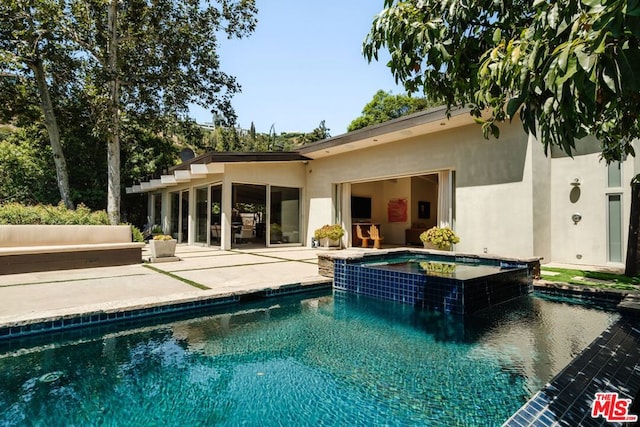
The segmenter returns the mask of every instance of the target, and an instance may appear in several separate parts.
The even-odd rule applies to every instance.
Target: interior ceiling
[[[438,182],[438,178],[436,173],[432,173],[434,174],[420,175],[412,177],[415,178],[427,181],[431,183],[437,184]]]
[[[245,184],[233,184],[233,203],[241,203],[262,204],[266,204],[266,186],[261,185]]]

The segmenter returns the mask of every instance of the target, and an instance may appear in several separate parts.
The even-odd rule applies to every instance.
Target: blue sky
[[[258,24],[255,32],[247,38],[239,40],[220,39],[221,70],[236,77],[242,88],[242,93],[236,94],[232,102],[238,116],[238,125],[248,129],[252,120],[258,132],[268,133],[273,123],[277,133],[298,131],[309,132],[324,119],[333,136],[345,133],[349,123],[360,114],[362,109],[378,89],[402,93],[402,87],[396,85],[385,59],[369,64],[361,54],[362,42],[369,30],[373,17],[383,9],[383,0],[330,0],[320,1],[298,0],[257,0],[258,11]],[[211,122],[211,114],[205,109],[193,107],[190,115],[199,122]]]

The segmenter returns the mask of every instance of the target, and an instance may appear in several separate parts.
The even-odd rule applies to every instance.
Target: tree
[[[392,55],[389,65],[394,75],[410,92],[419,90],[428,95],[445,99],[448,108],[469,105],[485,136],[499,136],[499,123],[519,115],[525,131],[533,134],[543,143],[546,154],[550,146],[557,146],[572,156],[577,140],[591,133],[600,141],[602,158],[607,162],[622,161],[628,154],[636,155],[631,142],[640,136],[640,29],[640,0],[568,0],[563,2],[538,0],[482,0],[471,2],[459,0],[422,0],[417,2],[385,0],[385,8],[375,19],[363,45],[364,56],[370,60],[377,59],[380,48],[387,47]],[[632,204],[626,271],[632,272],[637,245],[640,209]],[[636,187],[640,177],[635,177],[632,203],[640,203]],[[484,109],[491,111],[487,119],[480,117]]]
[[[302,142],[304,144],[310,143],[322,140],[330,137],[330,129],[326,127],[325,119],[320,121],[318,127],[314,128],[311,132],[304,135]]]
[[[372,100],[366,104],[362,111],[362,115],[352,121],[347,128],[348,131],[352,131],[372,125],[381,123],[438,105],[438,102],[431,102],[423,97],[411,97],[404,94],[394,95],[379,89],[374,95]]]
[[[443,99],[449,108],[469,104],[485,135],[499,136],[499,123],[519,114],[525,131],[533,133],[544,145],[546,152],[550,146],[556,145],[569,154],[573,153],[576,140],[588,134],[595,135],[602,143],[602,157],[608,162],[622,160],[626,154],[635,154],[630,140],[639,136],[640,74],[634,71],[640,66],[640,1],[614,0],[604,2],[592,0],[546,1],[540,0],[483,0],[472,2],[457,0],[426,0],[417,2],[385,0],[385,8],[375,19],[363,45],[365,58],[377,59],[379,50],[385,46],[391,53],[390,67],[397,80],[403,82],[408,92],[421,91],[431,97]],[[481,113],[487,108],[490,112],[489,119],[481,119]]]
[[[37,6],[31,7],[27,2],[8,0],[0,3],[0,76],[6,93],[11,92],[16,94],[33,91],[37,94],[48,135],[57,174],[57,184],[61,198],[67,208],[73,208],[69,183],[68,171],[50,88],[50,82],[64,81],[64,74],[73,68],[74,62],[66,45],[54,35],[57,24],[64,12],[60,2],[43,0]],[[51,66],[53,57],[58,67]],[[7,85],[11,90],[6,91]]]
[[[240,89],[234,78],[222,72],[217,54],[217,35],[224,31],[229,38],[245,36],[255,28],[257,10],[253,0],[221,0],[214,2],[195,0],[159,0],[149,3],[143,0],[117,1],[99,1],[69,0],[71,15],[60,26],[65,39],[70,40],[86,58],[86,75],[91,77],[90,91],[99,114],[97,130],[107,139],[108,179],[108,196],[107,211],[112,224],[119,221],[121,187],[120,182],[120,145],[121,121],[130,112],[161,115],[186,116],[189,104],[193,103],[211,108],[212,113],[221,114],[231,123],[236,119],[229,98]]]
[[[52,120],[57,100],[47,96],[47,89],[53,89],[60,96],[83,96],[89,103],[93,124],[91,133],[106,142],[108,195],[107,209],[111,223],[119,222],[122,187],[120,183],[120,157],[123,123],[135,115],[153,117],[172,117],[176,122],[188,114],[188,106],[193,103],[207,107],[230,123],[236,119],[229,99],[240,89],[234,78],[222,72],[217,54],[218,36],[225,33],[229,37],[242,37],[255,29],[257,9],[253,0],[157,0],[150,2],[143,0],[80,0],[24,2],[13,0],[1,3],[0,12],[0,48],[3,77],[30,79],[38,84],[49,134],[55,141],[57,124]],[[52,141],[55,161],[65,158],[56,152]]]
[[[48,172],[53,166],[48,163],[53,163],[52,157],[42,155],[48,148],[47,135],[37,126],[33,125],[28,128],[17,128],[6,126],[0,127],[0,203],[7,202],[16,202],[30,204],[37,200],[55,205],[59,199],[56,200],[55,181]]]

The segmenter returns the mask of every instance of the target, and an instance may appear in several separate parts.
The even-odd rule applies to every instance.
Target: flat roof
[[[170,168],[169,171],[189,169],[192,164],[227,163],[265,162],[275,162],[306,161],[311,159],[303,155],[296,151],[294,152],[219,152],[211,151],[184,162]]]
[[[475,123],[470,114],[471,109],[467,108],[452,109],[448,114],[446,106],[442,106],[422,111],[385,122],[360,129],[303,146],[296,151],[300,153],[314,159],[391,142],[412,137],[446,130]]]

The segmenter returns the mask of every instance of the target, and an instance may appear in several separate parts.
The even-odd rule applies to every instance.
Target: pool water
[[[446,277],[461,280],[468,280],[497,274],[505,270],[497,266],[461,263],[428,261],[408,260],[409,261],[388,262],[377,264],[365,264],[367,267],[413,274]]]
[[[328,294],[303,295],[234,306],[234,310],[222,309],[202,317],[174,320],[161,325],[138,324],[122,330],[79,331],[53,342],[42,339],[26,340],[21,348],[0,348],[0,425],[247,425],[251,426],[300,425],[500,425],[619,316],[614,312],[530,295],[466,317],[413,309],[409,306],[340,292]]]

